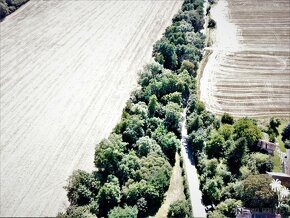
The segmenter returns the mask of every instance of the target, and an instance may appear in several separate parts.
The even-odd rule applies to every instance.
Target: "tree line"
[[[164,198],[164,194],[168,188],[172,169],[175,162],[175,155],[180,146],[180,126],[182,109],[194,88],[195,81],[194,77],[198,64],[202,57],[201,49],[203,48],[204,36],[199,32],[203,24],[203,0],[186,0],[183,4],[181,9],[173,19],[173,23],[166,30],[162,38],[154,45],[153,56],[156,61],[146,66],[140,75],[138,80],[139,88],[133,91],[123,111],[121,120],[107,139],[102,140],[96,147],[94,164],[97,169],[91,173],[80,170],[74,171],[68,181],[66,188],[70,205],[65,213],[60,213],[57,217],[94,217],[98,216],[111,217],[144,217],[155,214],[159,208]],[[181,213],[188,210],[182,202]],[[180,208],[177,203],[174,208]]]
[[[138,82],[139,86],[132,94],[123,111],[121,119],[108,138],[101,141],[96,147],[94,164],[97,169],[91,173],[80,170],[74,171],[68,181],[66,188],[70,205],[65,213],[60,213],[58,217],[141,217],[153,215],[157,212],[164,198],[164,194],[168,188],[172,169],[175,162],[175,154],[180,148],[180,128],[182,108],[187,107],[189,142],[193,149],[200,177],[204,204],[217,204],[216,210],[208,214],[212,217],[233,216],[233,207],[250,204],[245,200],[250,197],[238,194],[247,193],[245,186],[247,179],[254,182],[259,181],[254,176],[270,171],[273,167],[272,157],[258,150],[255,145],[258,139],[262,138],[262,133],[255,120],[244,118],[236,120],[229,114],[224,114],[221,119],[206,111],[205,106],[196,96],[196,71],[201,60],[205,37],[200,31],[203,27],[203,0],[185,0],[180,11],[174,17],[171,25],[167,28],[161,39],[154,44],[153,51],[153,56],[156,61],[146,66],[139,76]],[[185,201],[172,203],[169,211],[168,217],[183,217],[190,216],[189,209]],[[266,204],[272,205],[276,201],[268,201],[268,195],[260,200]],[[268,181],[269,177],[263,176],[262,180]],[[242,192],[236,192],[238,186]]]

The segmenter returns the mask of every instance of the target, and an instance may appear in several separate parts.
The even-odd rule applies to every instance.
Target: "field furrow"
[[[63,211],[68,204],[65,191],[63,187],[74,169],[92,170],[95,145],[103,138],[108,136],[119,119],[131,91],[136,85],[137,73],[143,66],[151,60],[152,45],[157,40],[181,5],[183,1],[94,1],[88,0],[82,1],[32,0],[1,23],[1,75],[0,79],[1,91],[1,201],[0,216],[55,216],[59,211]]]
[[[216,39],[212,47],[213,51],[209,58],[201,79],[200,95],[209,110],[217,114],[228,112],[236,116],[263,117],[267,117],[276,116],[290,118],[290,112],[290,23],[290,2],[283,0],[270,1],[270,0],[255,1],[249,0],[235,0],[231,1],[219,0],[217,5],[213,6],[211,13],[213,18],[217,23],[217,27],[213,34]]]

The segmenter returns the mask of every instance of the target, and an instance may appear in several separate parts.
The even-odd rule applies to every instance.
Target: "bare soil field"
[[[262,0],[258,1],[248,0],[233,0],[231,1],[219,0],[217,4],[212,8],[211,13],[213,18],[217,23],[217,27],[213,34],[215,41],[211,49],[209,48],[212,52],[205,67],[200,83],[200,97],[205,103],[207,108],[216,114],[220,114],[224,112],[228,112],[236,116],[263,117],[267,117],[276,116],[290,118],[290,5],[290,1],[286,0]]]
[[[103,138],[107,137],[119,119],[131,91],[136,85],[137,72],[147,63],[151,60],[152,45],[160,37],[166,26],[170,25],[171,19],[181,6],[182,2],[178,0],[172,1],[66,1],[52,0],[48,1],[32,0],[1,23],[1,141],[1,202],[0,215],[8,217],[15,216],[55,216],[58,211],[63,211],[68,204],[65,191],[63,187],[68,177],[74,169],[92,170],[95,145]]]

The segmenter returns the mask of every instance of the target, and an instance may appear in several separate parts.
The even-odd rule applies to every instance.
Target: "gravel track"
[[[183,1],[85,1],[31,0],[29,3],[7,18],[0,24],[1,32],[1,93],[1,201],[0,216],[55,216],[58,211],[63,211],[68,205],[63,187],[68,177],[74,169],[92,170],[95,145],[103,138],[108,136],[120,117],[131,90],[136,86],[137,72],[147,63],[151,60],[152,45],[157,40],[181,5]]]
[[[209,110],[217,114],[228,112],[236,116],[263,117],[267,117],[276,116],[290,118],[290,2],[287,0],[263,0],[259,1],[247,0],[233,0],[231,1],[219,0],[216,6],[213,7],[211,12],[212,16],[217,22],[217,28],[215,31],[215,36],[216,40],[212,47],[213,52],[210,56],[207,64],[204,70],[200,85],[201,93],[200,95]]]

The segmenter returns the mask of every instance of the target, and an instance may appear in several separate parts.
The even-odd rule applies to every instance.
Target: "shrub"
[[[234,127],[235,139],[241,138],[241,137],[245,138],[246,141],[248,146],[251,151],[256,150],[256,145],[258,141],[258,140],[262,138],[262,133],[261,131],[253,121],[247,118],[241,118],[235,122]]]
[[[282,134],[282,141],[285,142],[286,140],[290,140],[290,121],[288,124],[283,130],[281,136]]]
[[[216,21],[211,18],[210,17],[208,24],[208,28],[215,28],[216,26]]]
[[[111,210],[110,211],[108,215],[108,218],[137,218],[138,212],[138,210],[136,206],[132,207],[128,206],[123,207],[125,208],[120,207],[116,207]]]
[[[158,63],[163,64],[164,67],[168,69],[175,70],[177,65],[177,57],[175,51],[175,46],[172,44],[171,44],[169,40],[163,37],[161,40],[157,41],[158,42],[154,45],[153,52],[156,61],[162,61]]]
[[[275,204],[276,206],[278,202],[278,200],[277,196],[274,191],[271,190],[271,188],[270,184],[272,180],[270,176],[268,175],[250,175],[248,178],[243,181],[243,186],[241,195],[241,199],[242,199],[245,205],[244,204],[245,207],[256,208],[275,208]]]
[[[179,200],[177,201],[176,201],[170,205],[169,210],[167,216],[169,218],[184,217],[189,216],[189,210],[188,203],[184,200]]]
[[[234,119],[230,114],[226,113],[224,113],[221,118],[221,122],[224,124],[228,124],[232,125],[234,123]]]
[[[195,69],[195,65],[191,62],[187,60],[184,60],[182,63],[179,71],[182,72],[182,71],[187,70],[188,74],[189,72],[194,78],[196,74]]]

